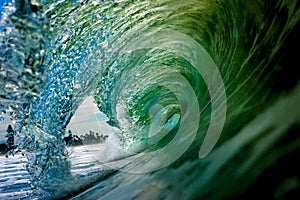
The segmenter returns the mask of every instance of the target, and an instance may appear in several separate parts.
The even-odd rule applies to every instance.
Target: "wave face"
[[[184,181],[176,186],[177,178],[171,179],[169,175],[160,175],[162,182],[161,189],[153,186],[153,190],[159,190],[157,197],[167,198],[167,190],[170,196],[185,195],[189,198],[209,196],[213,197],[236,195],[245,190],[255,179],[258,174],[248,172],[259,160],[284,134],[273,127],[279,119],[266,121],[256,116],[272,116],[278,106],[289,112],[295,99],[299,100],[297,89],[293,90],[299,79],[292,63],[297,58],[293,49],[297,49],[295,39],[299,31],[299,6],[297,1],[228,1],[202,0],[176,1],[171,0],[131,1],[122,0],[118,1],[57,0],[38,1],[17,0],[3,2],[0,26],[1,53],[0,112],[9,112],[14,120],[22,138],[20,146],[27,151],[28,162],[27,167],[32,179],[32,186],[43,194],[48,193],[62,198],[63,192],[57,193],[58,188],[48,186],[62,183],[65,177],[72,179],[68,154],[62,139],[66,128],[76,110],[86,97],[92,94],[100,110],[108,116],[110,125],[119,128],[118,138],[125,151],[143,156],[140,160],[133,160],[124,171],[139,173],[152,172],[161,169],[165,174],[178,172],[176,177],[181,178],[191,172]],[[213,179],[224,169],[226,173],[231,173],[233,168],[229,164],[242,166],[235,177],[227,181],[228,185],[233,185],[243,178],[248,179],[236,191],[228,192],[223,188],[217,195],[212,192],[214,187],[223,187],[222,175],[213,185]],[[144,177],[142,185],[159,180],[159,171],[149,179]],[[289,127],[296,123],[297,114],[289,122],[282,113],[282,121]],[[276,162],[281,156],[272,155],[266,163]],[[277,103],[282,95],[288,95],[287,102]],[[240,158],[242,152],[246,153],[248,158]],[[258,170],[262,173],[266,169],[261,166]],[[275,135],[273,139],[267,139],[271,135]],[[262,121],[253,123],[253,119]]]

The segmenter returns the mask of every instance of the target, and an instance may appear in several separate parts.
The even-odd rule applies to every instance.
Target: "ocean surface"
[[[231,0],[64,0],[0,0],[0,117],[9,115],[18,139],[18,150],[24,151],[24,157],[18,154],[14,157],[1,157],[1,198],[54,199],[288,199],[293,195],[300,197],[300,166],[296,162],[300,155],[300,111],[299,107],[300,93],[298,66],[300,3],[296,0],[257,0],[249,1]],[[111,133],[107,133],[111,139],[107,144],[93,146],[87,145],[72,148],[66,147],[64,140],[68,125],[81,104],[91,95],[98,108],[107,118],[107,124],[112,127]]]
[[[104,179],[113,175],[118,171],[113,169],[108,163],[110,161],[119,159],[121,155],[116,149],[112,149],[113,143],[112,145],[110,139],[108,142],[96,144],[79,146],[70,146],[68,149],[71,166],[70,170],[72,174],[76,179],[77,183],[72,180],[64,180],[65,184],[61,185],[66,191],[68,187],[75,187],[80,191],[90,187],[96,183],[100,179]],[[1,168],[0,169],[0,199],[37,199],[41,198],[40,194],[32,187],[29,174],[26,168],[27,158],[20,152],[16,154],[8,156],[2,155],[0,157]],[[78,195],[78,191],[74,194],[70,193],[68,199]]]
[[[0,156],[0,160],[1,164],[0,169],[0,199],[25,199],[25,198],[30,196],[32,192],[29,184],[30,182],[30,178],[29,174],[26,170],[26,158],[21,156],[21,154],[19,154],[14,157],[7,158],[3,155]]]

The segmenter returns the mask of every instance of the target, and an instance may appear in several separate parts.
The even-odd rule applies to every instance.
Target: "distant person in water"
[[[69,144],[73,137],[72,134],[71,130],[68,131],[69,135],[68,136],[64,138],[64,140],[67,146]]]
[[[76,135],[74,135],[73,139],[72,143],[73,141],[73,145],[83,145],[83,143],[81,139]]]
[[[70,146],[83,145],[83,143],[81,139],[76,135],[73,136],[72,132],[71,131],[71,130],[68,131],[69,135],[68,136],[64,138],[64,140],[67,146]]]

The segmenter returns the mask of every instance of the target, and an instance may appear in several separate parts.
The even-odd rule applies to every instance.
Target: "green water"
[[[3,54],[1,61],[1,72],[6,73],[1,81],[1,109],[6,111],[10,105],[23,137],[23,148],[27,150],[29,157],[29,166],[34,182],[40,188],[45,188],[44,180],[61,178],[60,170],[68,174],[68,156],[61,138],[75,111],[87,96],[92,94],[100,110],[108,116],[110,125],[118,127],[121,131],[117,136],[125,150],[131,153],[141,153],[140,159],[134,160],[116,176],[107,181],[106,186],[96,192],[99,196],[149,199],[225,199],[257,191],[254,185],[263,183],[259,178],[288,154],[299,151],[299,136],[292,136],[293,140],[285,139],[290,138],[291,130],[299,130],[299,93],[296,50],[298,43],[300,11],[298,1],[218,1],[214,0],[106,1],[46,1],[42,3],[16,0],[14,14],[1,26],[12,27],[1,31],[2,46],[9,53]],[[280,180],[267,194],[276,198]],[[49,156],[44,156],[40,152],[47,152]],[[61,166],[53,171],[53,165]],[[296,185],[299,189],[299,173]]]

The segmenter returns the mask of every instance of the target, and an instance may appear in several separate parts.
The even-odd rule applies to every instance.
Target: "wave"
[[[209,182],[190,189],[189,193],[200,197],[209,192],[197,193],[205,188],[212,187],[212,178],[219,172],[206,162],[221,167],[227,162],[238,163],[245,167],[239,170],[240,177],[248,173],[246,165],[258,162],[256,155],[264,155],[263,148],[270,150],[275,140],[267,140],[265,144],[260,143],[275,131],[270,127],[261,131],[258,124],[251,125],[253,119],[261,120],[260,123],[273,127],[276,120],[267,122],[256,116],[270,116],[274,107],[283,105],[288,110],[294,99],[298,99],[296,86],[299,78],[292,63],[296,63],[297,37],[299,30],[299,6],[297,1],[253,1],[249,2],[204,0],[175,1],[171,0],[149,1],[90,1],[86,0],[60,1],[49,0],[43,1],[16,0],[3,2],[1,6],[0,38],[1,42],[1,73],[0,106],[1,112],[10,112],[22,139],[21,147],[27,151],[28,165],[27,169],[31,175],[33,186],[54,195],[54,187],[49,189],[49,185],[62,181],[63,177],[71,178],[69,156],[62,139],[66,128],[76,110],[88,95],[93,95],[99,109],[109,117],[108,123],[120,130],[117,136],[124,151],[141,156],[138,160],[134,157],[125,171],[135,173],[153,172],[161,169],[165,170],[182,169],[183,175],[192,169],[196,174],[205,171],[211,175],[204,178]],[[261,150],[253,150],[248,159],[232,158],[227,144],[236,141],[231,150],[236,154],[243,152],[237,145],[254,147],[262,145]],[[246,132],[243,138],[243,130],[249,126],[261,136],[246,142],[252,131]],[[289,94],[287,103],[277,103],[282,96]],[[291,125],[297,122],[294,118],[288,122],[283,118],[283,123]],[[223,147],[224,161],[218,154]],[[219,195],[233,195],[239,193],[227,194],[223,189]],[[169,180],[170,176],[164,176],[163,180]],[[277,139],[283,137],[278,132]],[[221,177],[218,184],[223,185]],[[183,182],[180,187],[186,188]],[[120,170],[116,164],[112,166]],[[200,162],[201,168],[196,167]],[[212,197],[217,194],[209,193]]]

